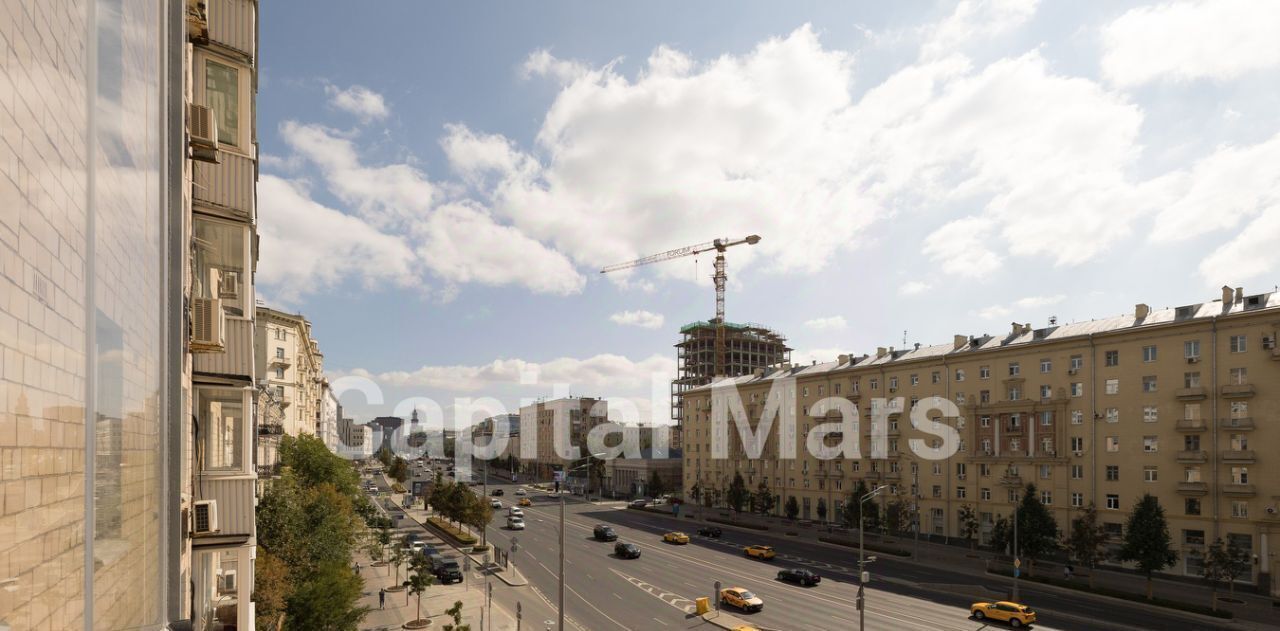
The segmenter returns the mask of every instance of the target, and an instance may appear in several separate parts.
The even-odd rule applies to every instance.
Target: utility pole
[[[563,489],[559,490],[560,508],[559,543],[559,582],[558,605],[559,631],[565,631],[565,591],[566,587],[565,566],[565,534],[566,528],[565,509],[565,501]],[[566,483],[572,471],[579,469],[590,464],[589,460],[586,465],[581,465],[572,468],[564,467],[564,476]],[[591,454],[588,458],[604,456],[605,452]]]
[[[1019,601],[1019,594],[1018,589],[1019,585],[1020,563],[1018,543],[1018,503],[1014,503],[1014,510],[1014,573],[1012,593],[1012,599],[1015,603]]]
[[[863,506],[865,502],[884,490],[887,486],[881,485],[859,499],[858,510],[859,550],[858,568],[859,574],[858,578],[859,584],[857,599],[857,608],[859,612],[859,631],[865,629],[865,585],[869,578],[868,574],[865,570],[866,561],[865,556],[864,537],[865,523],[863,517]]]
[[[919,561],[919,534],[921,523],[919,501],[920,497],[918,481],[919,462],[912,462],[913,474],[913,481],[914,525],[913,523],[914,537],[912,559],[917,562]]]

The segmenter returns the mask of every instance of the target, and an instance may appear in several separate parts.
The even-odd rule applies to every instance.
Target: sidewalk
[[[988,573],[988,569],[1011,569],[1010,560],[986,550],[934,543],[923,540],[918,542],[919,557],[894,557],[895,561],[933,567],[998,580],[1011,585],[1012,579]],[[744,514],[736,519],[742,522],[769,526],[768,533],[811,544],[848,551],[849,547],[819,541],[819,537],[847,539],[856,536],[856,530],[836,530],[830,535],[825,525],[815,523],[806,526],[780,518]],[[1236,623],[1243,627],[1257,622],[1271,628],[1280,613],[1270,597],[1237,590],[1234,595],[1229,595],[1224,585],[1219,591],[1219,609],[1231,611],[1235,616]],[[1211,589],[1208,584],[1168,580],[1157,577],[1153,582],[1153,595],[1159,598],[1209,606]],[[1095,587],[1145,595],[1146,581],[1142,575],[1097,568],[1094,572]],[[912,537],[884,536],[867,532],[866,539],[868,544],[891,545],[911,553],[916,545]],[[685,505],[681,511],[680,522],[706,523],[706,517],[724,518],[720,509],[695,508]],[[1084,591],[1029,582],[1023,582],[1027,588],[1067,591],[1085,598],[1113,600],[1108,597]],[[1035,564],[1034,575],[1061,578],[1062,564],[1041,561]],[[1088,586],[1088,569],[1076,565],[1073,582]],[[1198,615],[1160,606],[1158,611],[1202,618]],[[1239,605],[1221,601],[1224,596],[1243,601]],[[726,529],[735,529],[732,525],[714,523]],[[742,532],[758,532],[743,527]],[[669,512],[664,515],[670,519],[675,519]]]
[[[484,580],[481,575],[473,571],[465,583],[449,585],[434,584],[423,593],[421,601],[421,616],[432,621],[429,629],[439,629],[446,624],[452,624],[452,619],[444,613],[458,601],[463,602],[462,621],[476,631],[514,631],[517,627],[515,618],[495,602],[488,608],[484,608],[485,598]],[[363,631],[400,629],[417,615],[417,597],[404,592],[387,592],[385,608],[379,609],[379,590],[394,585],[395,575],[392,566],[372,567],[370,559],[362,552],[355,554],[355,560],[362,565],[361,574],[365,582],[364,593],[359,604],[372,609],[358,627]],[[493,619],[484,620],[485,626],[481,626],[482,618],[489,616]],[[405,575],[403,568],[399,578],[404,581]]]

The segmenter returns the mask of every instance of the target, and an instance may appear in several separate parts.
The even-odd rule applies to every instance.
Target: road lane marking
[[[667,623],[663,622],[657,618],[655,617],[654,616],[653,620],[664,626],[669,626]]]
[[[692,613],[695,609],[695,605],[693,601],[677,593],[664,591],[659,587],[623,573],[615,569],[609,568],[617,575],[636,587],[686,614]]]

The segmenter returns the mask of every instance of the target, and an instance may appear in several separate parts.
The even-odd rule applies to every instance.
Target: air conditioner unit
[[[194,517],[192,525],[192,530],[194,534],[209,534],[218,532],[219,529],[218,524],[217,505],[216,500],[203,500],[194,502]]]
[[[957,479],[960,480],[965,480],[966,478],[966,474],[957,474]]]
[[[1083,456],[1083,451],[1082,451],[1076,450],[1078,451],[1074,451],[1073,454],[1074,456],[1079,457]]]
[[[188,104],[188,123],[189,143],[192,159],[212,163],[220,163],[220,157],[216,119],[212,109],[202,105]]]
[[[1199,356],[1191,356],[1186,358],[1187,363],[1190,364],[1198,363],[1200,359]]]
[[[213,298],[193,298],[191,309],[191,351],[196,352],[221,352],[225,347],[225,318],[222,307],[222,300]]]
[[[1072,368],[1068,370],[1068,374],[1071,375],[1075,375],[1078,373],[1078,369]]]
[[[1265,349],[1272,349],[1276,348],[1276,337],[1262,337],[1262,347]]]
[[[219,592],[224,594],[228,593],[232,593],[236,591],[237,577],[237,571],[225,571],[220,578]]]
[[[231,271],[223,271],[219,287],[219,298],[235,300],[239,298],[240,292],[240,276],[239,272]]]

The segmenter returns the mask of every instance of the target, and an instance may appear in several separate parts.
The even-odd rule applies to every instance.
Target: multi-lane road
[[[712,595],[716,580],[726,587],[746,587],[765,600],[763,612],[737,615],[763,629],[857,629],[855,553],[781,537],[727,530],[716,540],[694,535],[695,526],[666,516],[626,509],[621,505],[596,505],[570,499],[566,511],[566,609],[573,628],[645,630],[694,627],[701,623],[690,615],[695,598]],[[872,566],[873,580],[867,591],[866,627],[871,629],[974,630],[991,627],[968,618],[969,597],[935,590],[938,584],[967,585],[987,581],[996,589],[1003,589],[997,580],[882,558]],[[505,530],[505,508],[520,499],[513,494],[517,486],[490,480],[489,489],[502,488],[504,509],[496,514],[487,537],[492,545],[508,548],[513,537],[520,541],[516,561],[536,592],[554,612],[559,578],[559,500],[554,495],[528,489],[533,506],[525,508],[526,531]],[[1023,585],[1023,600],[1042,612],[1038,629],[1101,629],[1202,628],[1187,619],[1118,603],[1112,604]],[[637,544],[642,550],[641,559],[625,560],[613,556],[613,544],[593,540],[592,527],[601,523],[611,525],[623,541]],[[807,588],[775,580],[778,569],[805,566],[824,577],[820,585]],[[780,556],[769,563],[746,558],[741,547],[753,544],[773,545]],[[688,546],[662,543],[662,532],[681,527],[692,539]]]

